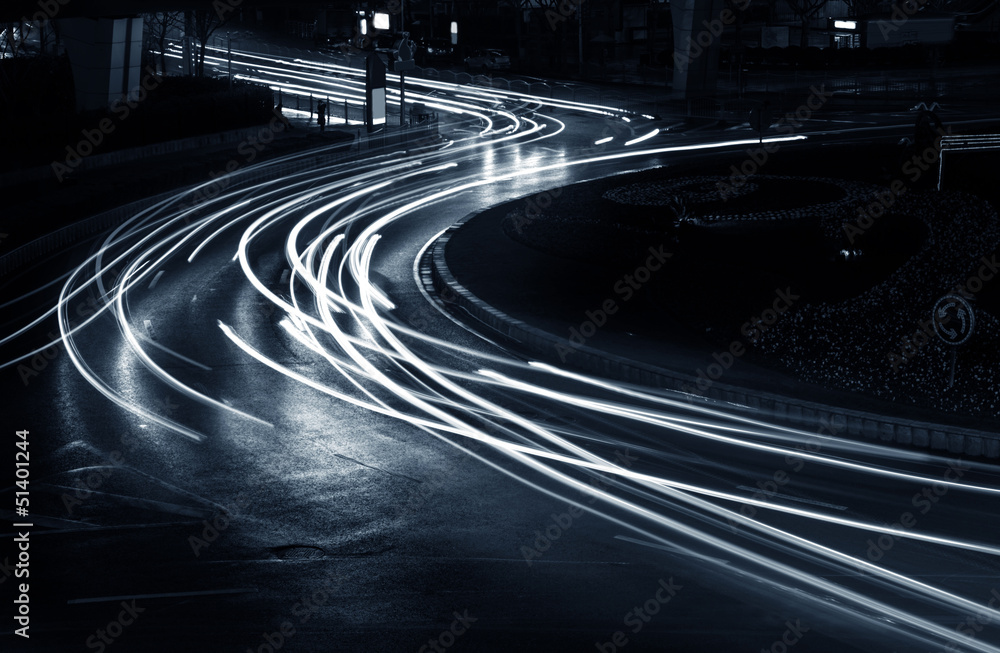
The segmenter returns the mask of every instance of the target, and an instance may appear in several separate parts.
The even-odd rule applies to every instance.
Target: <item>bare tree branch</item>
[[[181,12],[157,12],[143,15],[144,23],[149,39],[155,46],[158,53],[161,74],[166,75],[166,63],[165,52],[167,45],[167,40],[171,32],[183,25],[183,18]]]
[[[788,5],[793,12],[799,19],[801,23],[801,38],[800,45],[804,48],[808,46],[808,33],[810,21],[814,19],[827,4],[827,0],[787,0]]]
[[[217,30],[228,22],[231,15],[222,16],[216,11],[198,9],[193,11],[192,22],[194,35],[198,40],[199,48],[196,58],[196,76],[200,77],[204,76],[204,66],[207,44],[212,36]]]

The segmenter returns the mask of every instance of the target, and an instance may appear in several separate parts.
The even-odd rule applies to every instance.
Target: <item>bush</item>
[[[81,141],[83,130],[95,130],[104,119],[111,120],[114,128],[93,151],[99,153],[211,133],[261,125],[269,121],[272,115],[273,95],[268,87],[238,80],[230,87],[227,80],[208,78],[162,77],[142,101],[123,107],[80,113],[74,111],[74,87],[68,59],[64,56],[0,61],[7,83],[3,89],[6,102],[0,109],[0,115],[8,125],[14,126],[0,145],[1,169],[14,169],[60,161],[66,157],[67,147],[73,148]]]

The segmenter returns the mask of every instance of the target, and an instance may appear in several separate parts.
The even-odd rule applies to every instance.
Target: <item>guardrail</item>
[[[942,190],[944,178],[945,158],[946,154],[977,152],[1000,151],[1000,135],[994,134],[986,135],[972,135],[942,136],[940,140],[937,190]],[[953,159],[950,155],[947,159]]]
[[[636,114],[657,115],[664,106],[657,98],[641,99],[616,89],[577,83],[536,81],[470,72],[419,66],[405,74],[410,77],[459,85],[476,85],[514,93],[528,94],[549,99],[606,106]],[[254,39],[232,39],[233,49],[276,57],[328,60],[333,58],[337,64],[357,70],[364,70],[365,57],[357,54],[324,52],[317,50],[276,45]],[[297,98],[306,111],[311,106],[314,110],[317,99],[313,96],[311,102],[309,94],[296,94],[285,92],[288,96]],[[226,49],[227,44],[226,38],[216,36],[211,44],[215,47]],[[398,106],[389,105],[398,121]],[[649,69],[657,71],[656,75],[667,76],[663,69]],[[341,117],[338,107],[336,116]]]

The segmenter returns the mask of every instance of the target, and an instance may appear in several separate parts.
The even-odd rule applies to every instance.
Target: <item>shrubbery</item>
[[[0,170],[18,169],[64,160],[68,148],[80,143],[84,130],[95,130],[105,118],[112,121],[114,129],[104,137],[94,154],[204,134],[255,126],[268,122],[272,116],[273,94],[268,87],[247,82],[235,82],[230,89],[227,79],[168,77],[157,80],[143,101],[130,105],[128,111],[108,109],[81,113],[75,113],[75,95],[71,68],[67,57],[37,57],[0,60],[3,74],[0,117],[9,128],[0,145]]]

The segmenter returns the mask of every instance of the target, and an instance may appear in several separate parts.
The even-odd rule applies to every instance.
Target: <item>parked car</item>
[[[421,65],[429,63],[449,63],[453,61],[455,52],[454,47],[449,39],[445,38],[428,38],[420,41],[418,45],[417,54],[417,58]]]
[[[511,65],[510,58],[500,50],[496,49],[485,49],[476,51],[464,60],[469,70],[483,72],[510,69]]]
[[[350,36],[332,35],[325,38],[321,44],[321,50],[325,52],[336,54],[342,54],[351,52],[357,49]]]

